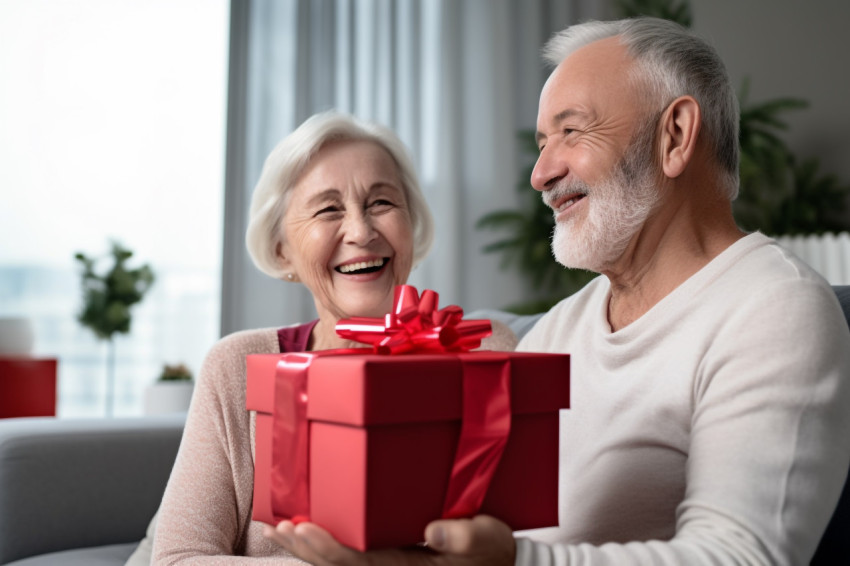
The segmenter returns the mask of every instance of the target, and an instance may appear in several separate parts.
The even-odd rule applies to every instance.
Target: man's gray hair
[[[679,96],[690,95],[698,102],[702,113],[703,132],[706,136],[722,174],[722,187],[730,200],[737,198],[739,183],[739,130],[740,112],[737,98],[724,64],[716,50],[707,42],[675,22],[656,18],[641,17],[614,21],[591,21],[571,26],[553,36],[543,48],[544,60],[556,66],[578,49],[598,40],[616,36],[636,61],[635,72],[631,78],[649,97],[652,113],[663,109]]]
[[[247,248],[254,263],[263,272],[273,277],[283,279],[287,273],[278,265],[277,248],[282,238],[281,223],[289,203],[291,191],[315,154],[327,143],[342,141],[369,141],[383,148],[394,160],[402,185],[411,219],[413,235],[413,265],[418,264],[428,254],[434,238],[434,225],[433,218],[420,187],[413,163],[403,142],[389,129],[377,124],[360,120],[352,116],[334,111],[315,114],[279,143],[268,156],[252,196],[246,239]]]

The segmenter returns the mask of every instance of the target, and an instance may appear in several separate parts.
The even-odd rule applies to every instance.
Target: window
[[[184,363],[197,374],[203,356],[219,335],[219,313],[229,1],[215,0],[0,0],[0,316],[22,316],[31,319],[36,337],[33,355],[59,358],[58,409],[59,416],[99,416],[105,414],[107,346],[76,321],[82,298],[79,269],[73,254],[107,255],[113,238],[135,252],[128,265],[150,264],[157,280],[142,302],[134,307],[131,334],[116,336],[115,416],[142,414],[144,388],[155,380],[164,364]]]

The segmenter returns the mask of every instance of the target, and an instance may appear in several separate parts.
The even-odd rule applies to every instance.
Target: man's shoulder
[[[557,342],[563,338],[563,334],[575,328],[582,328],[585,332],[595,323],[604,319],[601,315],[609,290],[609,280],[603,276],[597,276],[577,292],[563,299],[541,316],[523,338],[517,348],[519,350],[526,350],[545,351],[550,342]]]
[[[692,308],[706,318],[714,318],[733,340],[742,332],[756,332],[763,336],[766,342],[784,340],[791,342],[821,341],[831,336],[841,341],[845,338],[847,323],[834,289],[824,278],[790,250],[768,237],[759,234],[754,237],[748,250],[742,254],[700,292],[694,295]]]
[[[759,233],[753,233],[743,238],[740,253],[733,259],[734,268],[747,273],[747,280],[755,282],[762,280],[814,280],[823,285],[827,285],[823,277],[790,250],[782,245],[774,239]]]
[[[680,306],[687,304],[692,308],[699,308],[700,304],[711,303],[713,308],[721,308],[725,305],[735,308],[749,304],[763,302],[783,296],[792,298],[796,293],[830,295],[832,290],[824,278],[792,252],[773,239],[760,233],[751,233],[728,248],[673,292],[675,303]]]

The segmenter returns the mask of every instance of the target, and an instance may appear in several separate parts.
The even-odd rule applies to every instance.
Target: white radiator
[[[783,236],[775,238],[779,243],[792,251],[822,275],[831,285],[850,285],[850,234],[842,232],[838,234],[833,234],[797,236]]]

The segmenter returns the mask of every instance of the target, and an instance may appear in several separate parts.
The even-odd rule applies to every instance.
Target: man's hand
[[[313,523],[302,523],[295,525],[289,521],[283,521],[275,528],[267,525],[263,533],[291,553],[316,566],[379,566],[386,565],[421,566],[510,566],[514,564],[516,548],[511,530],[506,524],[490,516],[480,515],[472,519],[442,520],[431,522],[425,530],[426,546],[401,549],[387,549],[361,553],[339,543],[326,531]]]

